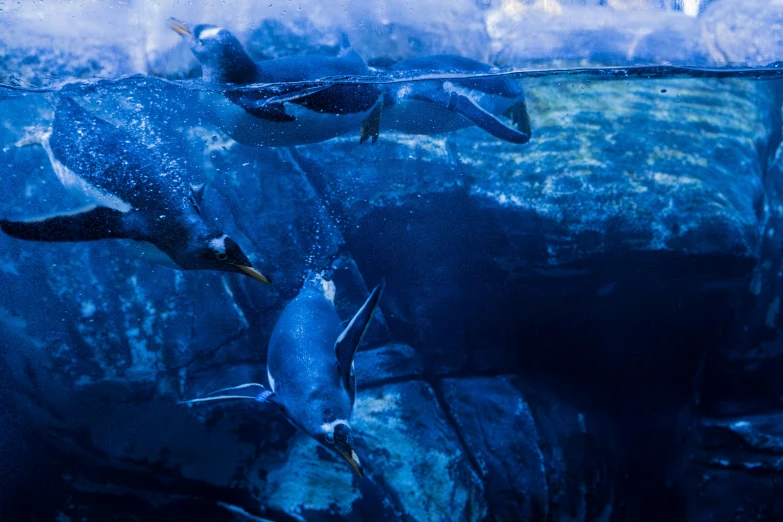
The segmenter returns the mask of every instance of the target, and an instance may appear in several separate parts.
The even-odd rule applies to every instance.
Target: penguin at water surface
[[[184,404],[235,399],[247,399],[274,404],[294,426],[346,460],[359,476],[363,478],[363,469],[354,448],[350,419],[356,400],[356,382],[354,364],[354,356],[378,305],[385,283],[383,279],[373,290],[363,305],[343,328],[334,306],[335,285],[320,274],[310,273],[297,296],[286,306],[276,324],[270,338],[267,357],[267,373],[270,389],[266,389],[262,384],[250,383],[214,391],[209,396],[180,402]]]
[[[412,78],[422,75],[453,73],[461,76],[478,75],[471,78],[437,79],[420,79],[408,82],[398,82],[385,85],[382,128],[412,134],[438,134],[457,130],[475,125],[499,139],[518,144],[525,144],[531,139],[531,128],[523,90],[511,79],[501,76],[485,76],[493,72],[491,66],[475,60],[456,55],[445,54],[410,58],[391,64],[386,71]],[[512,120],[513,128],[500,120],[497,115],[507,116]],[[490,109],[482,107],[477,100]]]
[[[240,273],[266,284],[271,284],[271,280],[255,268],[236,242],[202,218],[199,206],[203,197],[204,185],[186,186],[176,170],[167,167],[155,148],[150,149],[134,139],[130,134],[91,114],[70,98],[59,99],[51,129],[30,134],[16,145],[41,144],[46,151],[54,171],[63,185],[87,205],[77,210],[20,220],[0,219],[0,229],[10,236],[25,240],[56,242],[71,242],[107,239],[132,239],[152,261],[180,270],[211,270]]]
[[[344,38],[342,50],[338,56],[307,55],[265,60],[254,62],[237,38],[228,29],[208,24],[193,25],[171,18],[168,26],[180,35],[189,46],[202,67],[204,83],[220,86],[220,90],[203,89],[198,95],[210,120],[237,142],[253,146],[292,146],[320,142],[361,129],[361,142],[371,137],[374,144],[378,136],[383,95],[381,90],[373,84],[352,83],[330,84],[327,80],[342,77],[371,76],[371,69]],[[271,97],[251,88],[241,88],[255,84],[282,84],[294,82],[322,82],[311,86],[287,86],[283,94]]]

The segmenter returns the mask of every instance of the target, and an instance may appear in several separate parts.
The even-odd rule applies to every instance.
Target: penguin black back
[[[146,147],[131,135],[102,119],[95,117],[70,98],[62,97],[57,105],[49,143],[54,157],[79,177],[95,187],[116,196],[137,209],[180,211],[188,211],[188,192],[178,172],[171,169],[165,169],[165,175],[161,175],[164,162],[157,150]]]

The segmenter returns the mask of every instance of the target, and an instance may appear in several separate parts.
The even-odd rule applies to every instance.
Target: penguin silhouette
[[[276,405],[289,422],[322,445],[345,459],[359,476],[363,478],[363,468],[355,451],[350,421],[356,399],[356,384],[354,356],[377,307],[385,285],[384,279],[374,288],[365,302],[344,328],[333,305],[335,290],[334,283],[325,279],[321,274],[310,272],[298,295],[287,304],[276,324],[270,338],[267,359],[267,374],[270,390],[258,383],[250,383],[214,391],[208,395],[221,394],[179,402],[184,404],[235,399],[248,399]]]
[[[168,167],[156,150],[148,148],[136,140],[128,133],[93,115],[67,96],[58,100],[51,130],[33,133],[16,145],[41,144],[46,151],[54,171],[63,185],[86,203],[85,207],[72,211],[19,220],[0,219],[0,230],[18,239],[53,242],[72,242],[108,239],[131,239],[143,246],[142,251],[151,261],[180,270],[211,270],[240,273],[266,284],[271,284],[271,280],[256,269],[236,242],[202,218],[200,208],[204,190],[204,185],[185,185],[176,170]]]

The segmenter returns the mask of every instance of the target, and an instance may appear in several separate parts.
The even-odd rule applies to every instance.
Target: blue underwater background
[[[177,171],[184,183],[205,184],[201,212],[207,222],[218,224],[275,284],[267,286],[241,274],[173,269],[146,261],[127,241],[27,242],[0,233],[0,521],[552,521],[783,521],[783,245],[783,78],[783,3],[776,0],[506,0],[303,2],[0,2],[0,220],[68,211],[81,205],[60,183],[42,146],[17,146],[34,128],[51,126],[57,97],[69,97],[162,156],[161,173]],[[377,142],[360,141],[360,129],[322,142],[289,147],[247,146],[235,141],[205,117],[200,105],[201,65],[167,24],[169,17],[229,27],[255,60],[340,52],[342,34],[375,71],[408,58],[454,53],[492,66],[522,87],[533,135],[527,144],[508,143],[473,125],[451,132],[410,134],[381,128]],[[336,290],[334,304],[341,321],[349,321],[382,279],[385,292],[354,359],[358,395],[350,422],[364,478],[268,405],[249,402],[184,406],[177,403],[244,382],[267,383],[267,345],[282,310],[297,296],[309,271],[327,273]]]

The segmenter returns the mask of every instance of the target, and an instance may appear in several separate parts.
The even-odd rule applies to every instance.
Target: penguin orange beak
[[[265,284],[273,284],[270,278],[264,275],[252,267],[236,264],[238,265],[234,265],[244,273],[252,278]]]
[[[360,478],[364,478],[364,474],[359,459],[354,450],[351,450],[351,455],[347,454],[338,448],[336,448],[341,455],[351,466]]]
[[[182,22],[173,18],[170,18],[169,23],[169,27],[173,30],[179,34],[183,36],[192,36],[192,31]]]

